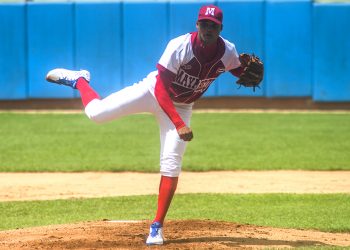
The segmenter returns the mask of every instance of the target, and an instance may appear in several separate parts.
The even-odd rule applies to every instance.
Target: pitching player
[[[152,72],[140,82],[114,93],[102,100],[89,84],[90,74],[87,70],[75,71],[64,69],[55,69],[50,71],[46,77],[48,81],[69,86],[79,91],[86,114],[89,118],[97,123],[104,123],[131,114],[143,112],[149,112],[155,115],[159,124],[161,145],[160,152],[160,171],[161,175],[158,199],[158,205],[155,217],[150,227],[150,232],[145,244],[152,245],[164,244],[163,229],[164,220],[176,189],[181,168],[182,160],[187,143],[193,139],[193,133],[190,127],[192,108],[195,101],[200,98],[214,80],[225,71],[231,72],[234,76],[239,77],[243,70],[234,44],[221,37],[223,14],[221,9],[213,5],[208,5],[200,8],[196,25],[197,31],[180,36],[170,41],[167,46],[157,65],[157,71]]]

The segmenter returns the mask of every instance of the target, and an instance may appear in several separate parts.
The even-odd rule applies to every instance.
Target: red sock
[[[79,90],[81,97],[82,102],[84,106],[85,108],[89,102],[95,99],[100,99],[99,95],[94,91],[86,80],[82,77],[77,80],[76,88]]]
[[[164,220],[176,189],[178,181],[178,177],[173,177],[161,176],[161,179],[159,188],[158,203],[158,207],[155,219],[154,218],[153,222],[159,222],[163,225]]]

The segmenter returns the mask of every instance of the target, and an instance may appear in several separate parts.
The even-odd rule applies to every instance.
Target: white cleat
[[[150,227],[150,232],[148,237],[146,241],[146,244],[149,245],[160,245],[164,244],[163,230],[162,225],[158,222],[154,222]]]
[[[88,82],[90,82],[90,72],[86,70],[74,71],[61,68],[50,70],[46,76],[46,80],[53,83],[69,86],[75,89],[76,87],[77,81],[79,78],[83,78]]]

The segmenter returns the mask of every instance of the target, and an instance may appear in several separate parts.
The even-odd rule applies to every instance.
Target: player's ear
[[[197,20],[196,24],[196,28],[198,31],[199,27],[199,22]]]

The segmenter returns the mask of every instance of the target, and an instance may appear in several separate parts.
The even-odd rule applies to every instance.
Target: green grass
[[[158,171],[159,147],[159,137],[157,125],[153,117],[149,115],[141,115],[131,116],[120,121],[102,125],[97,125],[81,114],[0,114],[0,134],[3,139],[0,143],[0,171],[80,171],[99,170],[122,171],[126,170],[141,171]]]
[[[197,135],[196,139],[189,145],[184,162],[186,168],[192,170],[251,169],[255,170],[266,169],[302,169],[315,170],[350,169],[350,118],[350,114],[313,114],[307,113],[281,114],[277,113],[243,114],[197,114],[193,120],[193,128]]]
[[[287,194],[244,194],[240,195],[234,194],[187,194],[175,196],[174,200],[168,214],[167,219],[207,219],[221,221],[229,221],[238,223],[287,228],[310,229],[333,232],[350,232],[350,194],[317,194],[313,195]],[[0,230],[56,224],[63,224],[75,222],[107,219],[116,220],[149,220],[153,219],[156,203],[156,196],[136,196],[95,199],[77,199],[48,201],[0,202]]]
[[[321,250],[339,250],[350,249],[347,247],[331,246],[310,246],[306,247],[295,247],[299,250],[316,250],[314,249]],[[264,250],[267,250],[271,248],[269,248],[264,248]],[[272,250],[276,249],[274,248],[275,249],[270,249]]]
[[[194,133],[194,139],[188,145],[183,164],[183,169],[194,171],[247,169],[252,170],[273,169],[350,170],[350,114],[344,114],[296,113],[290,114],[268,113],[257,114],[247,113],[230,113],[226,114],[212,113],[195,113],[191,123]],[[153,116],[144,114],[131,116],[107,124],[97,125],[90,121],[82,114],[30,114],[0,113],[0,171],[134,171],[159,172],[159,137],[158,126]]]

